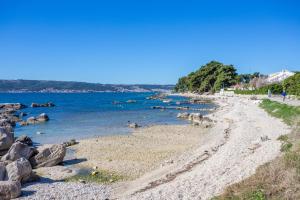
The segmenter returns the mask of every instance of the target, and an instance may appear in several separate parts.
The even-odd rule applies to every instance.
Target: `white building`
[[[281,82],[287,78],[294,75],[296,73],[291,72],[287,70],[281,70],[283,71],[279,72],[268,75],[267,81],[268,83],[272,83]]]

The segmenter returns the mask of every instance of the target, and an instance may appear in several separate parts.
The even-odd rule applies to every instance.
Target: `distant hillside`
[[[61,81],[55,81],[33,80],[0,80],[0,92],[148,92],[159,91],[172,90],[174,86],[172,85],[150,85],[146,84],[136,85],[121,85],[109,84],[89,83],[83,82]]]

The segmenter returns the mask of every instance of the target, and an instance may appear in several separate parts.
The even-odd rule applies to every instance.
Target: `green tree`
[[[222,86],[228,87],[236,83],[237,78],[236,69],[231,65],[225,65],[219,62],[215,61],[211,61],[196,71],[191,73],[186,77],[181,77],[175,87],[175,91],[180,92],[185,91],[189,91],[201,93],[206,92],[214,92],[221,89]]]

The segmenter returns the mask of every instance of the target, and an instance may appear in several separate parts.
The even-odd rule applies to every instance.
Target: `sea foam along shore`
[[[239,181],[253,174],[258,166],[265,163],[276,157],[280,152],[280,142],[276,140],[278,136],[289,133],[289,128],[279,120],[271,117],[258,107],[258,101],[239,97],[233,97],[211,96],[220,106],[216,112],[210,115],[216,122],[213,128],[207,133],[202,135],[200,140],[197,141],[197,145],[192,148],[184,149],[181,153],[174,157],[172,161],[163,166],[157,167],[152,171],[148,172],[146,171],[154,169],[150,167],[143,171],[144,175],[134,180],[119,183],[104,187],[99,185],[99,194],[96,199],[114,198],[127,199],[208,199],[221,192],[226,186]],[[45,184],[45,189],[42,185],[32,186],[28,186],[26,190],[34,190],[38,187],[39,191],[30,198],[36,198],[50,187],[53,191],[53,197],[59,198],[63,196],[55,196],[56,187],[55,183],[49,186]],[[84,184],[78,183],[75,188],[84,190],[80,196],[73,197],[75,199],[85,198],[88,199],[95,198],[89,195]],[[87,140],[82,143],[90,149],[99,146],[94,140]],[[185,126],[177,126],[178,134],[183,133],[188,133]],[[148,146],[148,149],[141,154],[153,151],[159,146]],[[154,133],[159,131],[158,137],[162,136],[166,130],[162,129],[157,129]],[[124,144],[131,145],[127,140],[123,140]],[[143,156],[146,160],[152,157]],[[70,198],[71,194],[64,194]],[[97,150],[93,153],[97,156]],[[95,186],[92,190],[98,190]],[[65,187],[70,187],[67,183]],[[60,189],[64,185],[59,185]],[[117,149],[110,149],[114,151]]]

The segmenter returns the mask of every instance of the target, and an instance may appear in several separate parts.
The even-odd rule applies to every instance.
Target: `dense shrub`
[[[286,90],[288,94],[300,96],[300,72],[297,73],[293,76],[290,77],[285,80],[284,80],[283,84],[283,88],[286,89]]]

